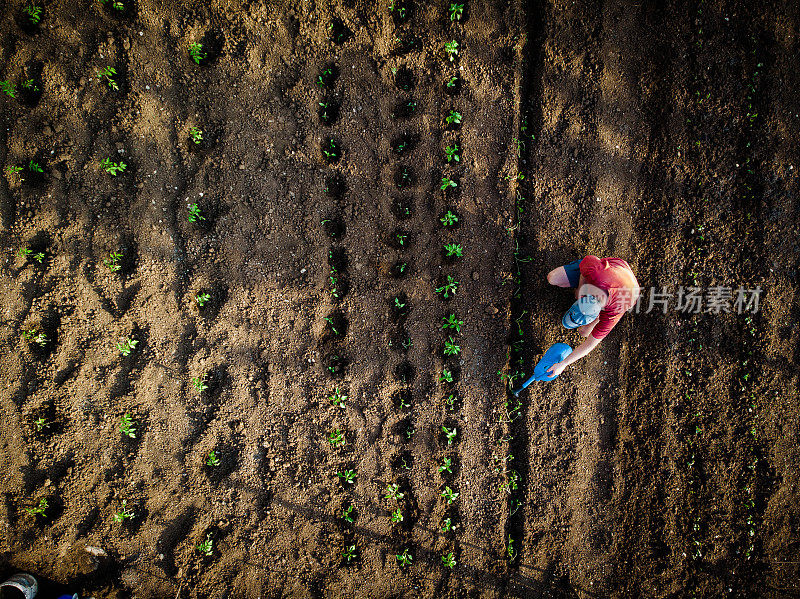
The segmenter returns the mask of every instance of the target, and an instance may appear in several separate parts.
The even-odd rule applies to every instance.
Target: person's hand
[[[549,376],[557,376],[561,374],[566,367],[566,365],[560,362],[554,364],[546,371]]]

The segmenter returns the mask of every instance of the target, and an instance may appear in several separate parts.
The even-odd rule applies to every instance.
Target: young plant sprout
[[[119,163],[112,162],[109,158],[106,158],[101,161],[100,166],[105,171],[112,176],[116,176],[117,174],[126,170],[127,166],[124,162],[120,161]]]
[[[328,436],[328,440],[331,445],[335,447],[344,443],[345,439],[344,432],[338,429],[334,429],[329,432]]]
[[[202,308],[211,298],[210,294],[206,292],[198,292],[195,296],[195,300],[197,304]]]
[[[328,162],[332,162],[336,160],[339,156],[339,150],[335,141],[331,138],[328,142],[327,146],[323,146],[322,151],[325,157]]]
[[[448,163],[452,161],[459,162],[460,158],[459,152],[460,150],[458,144],[453,144],[452,146],[448,145],[445,149],[445,156]]]
[[[345,402],[348,398],[348,396],[342,393],[337,386],[334,389],[333,393],[327,399],[335,406],[345,409]]]
[[[213,552],[213,541],[211,533],[207,533],[205,540],[198,544],[196,548],[198,552],[207,557],[212,556]]]
[[[446,83],[446,87],[451,89],[456,87],[456,86],[458,82],[458,76],[452,76]]]
[[[457,41],[454,40],[449,42],[445,43],[445,51],[451,63],[455,60],[459,53],[459,45]]]
[[[198,144],[198,145],[202,142],[203,138],[203,134],[202,130],[195,126],[192,126],[189,132],[189,136],[193,143]]]
[[[36,506],[29,508],[25,508],[25,512],[32,516],[39,516],[44,518],[46,516],[46,512],[49,506],[46,498],[41,498]]]
[[[397,508],[394,512],[391,513],[390,520],[393,524],[394,523],[402,522],[404,518],[400,509],[401,508]]]
[[[442,190],[446,190],[449,188],[453,188],[457,187],[457,183],[453,180],[446,176],[442,178],[442,180],[440,188]]]
[[[323,88],[327,87],[327,81],[333,77],[333,68],[329,67],[324,69],[317,78],[316,83],[319,87]]]
[[[457,435],[457,430],[455,426],[451,429],[443,425],[440,429],[446,434],[447,442],[448,446],[453,444]]]
[[[188,205],[188,219],[190,223],[195,223],[206,220],[202,214],[200,209],[197,203],[193,203]]]
[[[190,56],[195,63],[199,65],[201,61],[207,58],[207,53],[203,52],[203,44],[196,42],[192,42],[188,48],[188,52]]]
[[[100,0],[99,2],[105,6],[110,6],[114,9],[118,11],[123,11],[125,7],[123,2],[119,0]]]
[[[341,554],[344,559],[349,563],[357,557],[356,546],[355,544],[344,547],[346,548]]]
[[[354,509],[354,507],[351,503],[347,508],[343,508],[341,518],[350,524],[354,523],[354,520],[351,514]]]
[[[42,167],[37,163],[33,160],[31,159],[29,162],[28,166],[28,170],[31,172],[43,173],[44,171]]]
[[[44,417],[39,417],[34,421],[34,425],[36,429],[36,431],[40,433],[49,427],[51,423],[47,421]]]
[[[462,257],[463,253],[463,249],[461,245],[453,243],[443,245],[447,257]]]
[[[403,6],[396,6],[395,0],[390,0],[388,8],[390,12],[396,12],[399,18],[402,20],[406,18],[406,8]]]
[[[324,319],[328,324],[328,325],[333,333],[333,334],[338,336],[340,333],[336,327],[334,326],[333,319],[329,317],[325,317]]]
[[[202,393],[208,389],[207,379],[207,375],[204,373],[202,377],[193,377],[191,380],[193,386],[198,393]]]
[[[454,379],[452,373],[449,369],[445,368],[442,371],[442,373],[439,378],[439,382],[443,382],[452,383]]]
[[[436,288],[435,293],[443,293],[443,298],[447,299],[451,294],[455,295],[458,289],[460,283],[456,280],[450,275],[447,275],[447,283],[440,287]]]
[[[402,311],[403,307],[404,309],[406,305],[406,303],[402,302],[399,297],[395,297],[394,300],[394,306],[398,311]]]
[[[445,341],[444,349],[443,352],[445,356],[455,356],[459,354],[461,350],[459,345],[455,344],[453,337],[449,337],[449,339]]]
[[[451,109],[448,115],[445,120],[447,125],[456,124],[461,124],[462,120],[462,116],[461,113]]]
[[[445,486],[445,490],[441,493],[441,497],[446,501],[449,506],[459,497],[460,493],[453,491],[449,486]]]
[[[413,560],[408,548],[405,548],[401,554],[396,554],[396,558],[399,566],[402,568],[407,567],[411,565]]]
[[[447,553],[442,555],[442,564],[446,567],[450,569],[454,568],[458,564],[452,552]]]
[[[24,7],[23,11],[28,17],[32,24],[37,24],[40,22],[41,18],[42,7],[31,4]]]
[[[122,342],[117,343],[116,348],[122,355],[127,357],[138,344],[138,340],[128,338],[121,341]]]
[[[26,80],[21,83],[21,87],[36,92],[40,91],[38,87],[34,84],[34,80],[33,79],[30,79]]]
[[[13,99],[17,99],[16,85],[6,80],[0,82],[0,90]]]
[[[357,476],[355,472],[351,469],[346,469],[348,470],[343,470],[336,473],[339,478],[345,483],[349,484],[353,484]]]
[[[109,88],[115,91],[119,90],[118,84],[116,82],[114,78],[117,72],[114,68],[110,66],[106,66],[101,69],[96,70],[96,76],[100,81],[105,80]]]
[[[443,519],[442,523],[442,527],[441,529],[442,533],[446,533],[452,530],[453,528],[452,519],[449,517]]]
[[[404,493],[399,491],[399,484],[395,483],[387,485],[386,493],[384,497],[387,499],[394,499],[395,501],[399,501],[404,498]]]
[[[123,255],[119,252],[115,251],[111,251],[108,257],[103,259],[103,264],[107,267],[109,271],[114,272],[118,272],[121,268],[120,261]]]
[[[447,472],[452,474],[452,470],[451,468],[452,462],[452,458],[446,457],[443,460],[443,464],[438,467],[438,472],[440,473]]]
[[[455,394],[449,394],[447,398],[445,398],[445,402],[451,411],[455,409],[455,404],[457,399]]]
[[[449,209],[440,220],[443,226],[452,226],[459,221],[457,215],[450,210]]]
[[[509,533],[508,538],[508,542],[506,548],[506,554],[510,561],[514,561],[517,556],[517,553],[513,546],[513,538]]]
[[[129,413],[125,413],[120,419],[119,425],[119,429],[122,434],[132,439],[135,439],[137,430],[135,424],[135,422]]]
[[[451,3],[448,10],[450,17],[450,21],[460,21],[462,17],[464,8],[464,4]]]
[[[127,500],[123,499],[121,503],[120,510],[113,515],[113,520],[118,523],[124,523],[125,520],[135,518],[135,512],[127,508]]]
[[[41,347],[43,347],[48,344],[48,339],[45,333],[34,328],[33,329],[25,330],[22,333],[23,338],[32,343],[35,343]]]
[[[20,182],[25,181],[20,174],[24,168],[22,167],[13,165],[9,165],[4,168],[5,174],[13,181],[14,179],[19,178]]]
[[[219,466],[221,462],[219,457],[215,451],[216,450],[211,450],[208,455],[205,462],[206,466],[215,467]]]
[[[395,235],[396,239],[399,246],[404,247],[406,241],[408,237],[408,234],[404,234],[398,233],[396,234]]]

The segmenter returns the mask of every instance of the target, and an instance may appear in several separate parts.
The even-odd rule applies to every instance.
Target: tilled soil
[[[1,280],[0,575],[25,569],[43,578],[43,594],[69,591],[100,597],[799,597],[798,300],[798,7],[791,3],[473,2],[451,21],[447,3],[398,2],[380,6],[347,0],[330,4],[196,3],[46,4],[35,26],[20,5],[5,4],[0,32],[0,78],[17,85],[17,99],[1,96],[0,163],[21,168],[0,183]],[[535,383],[517,399],[509,393],[553,341],[582,342],[559,326],[572,295],[546,284],[547,271],[590,253],[627,259],[645,290],[639,312],[626,315],[599,348],[552,383]],[[729,310],[677,311],[680,288],[733,288]],[[733,310],[738,287],[762,289],[759,310]],[[673,295],[667,308],[650,304],[650,288]],[[100,167],[103,159],[126,165],[114,176]],[[460,244],[461,257],[446,255],[444,244]],[[115,90],[99,71],[110,66]],[[187,50],[201,43],[198,65]],[[122,434],[125,414],[136,432]]]

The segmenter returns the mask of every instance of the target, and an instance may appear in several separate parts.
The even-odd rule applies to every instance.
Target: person
[[[576,301],[562,319],[562,324],[569,329],[576,329],[586,340],[564,359],[552,365],[547,371],[551,376],[559,376],[565,368],[589,354],[609,333],[621,318],[625,312],[636,304],[640,291],[638,282],[632,270],[626,261],[614,257],[602,258],[592,255],[588,255],[551,271],[547,275],[547,282],[555,286],[575,289]]]

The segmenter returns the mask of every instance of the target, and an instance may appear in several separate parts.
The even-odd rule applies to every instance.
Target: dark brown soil
[[[797,67],[800,8],[793,3],[466,2],[461,21],[450,21],[446,3],[287,2],[124,2],[125,8],[58,1],[46,3],[38,26],[25,25],[20,6],[6,3],[0,31],[0,78],[17,85],[18,99],[0,96],[0,164],[23,167],[0,182],[0,239],[6,258],[0,266],[0,576],[24,569],[42,578],[43,596],[69,590],[94,597],[800,597],[798,255],[799,77]],[[517,400],[509,393],[551,343],[582,341],[558,325],[571,295],[545,284],[548,270],[589,253],[626,258],[644,287],[762,287],[757,314],[646,311],[626,316],[599,348],[550,384],[535,383]],[[99,166],[106,158],[127,168],[113,177]],[[459,331],[441,328],[449,313],[464,322]],[[460,162],[445,161],[445,146],[459,145]],[[442,247],[461,243],[463,257],[447,258]],[[120,432],[124,414],[134,422],[135,438]],[[460,52],[451,63],[443,48],[454,39]],[[116,91],[97,72],[113,66]],[[202,43],[200,65],[187,52],[192,42]],[[117,347],[129,338],[138,342],[126,357]],[[458,283],[455,295],[442,297],[449,277]],[[440,220],[449,210],[459,218],[449,227]],[[405,549],[414,559],[408,568],[398,565]],[[461,350],[445,356],[446,340]],[[188,220],[195,204],[203,219]],[[458,186],[441,190],[443,176]],[[29,513],[45,499],[44,514]],[[452,109],[462,122],[445,122]]]

